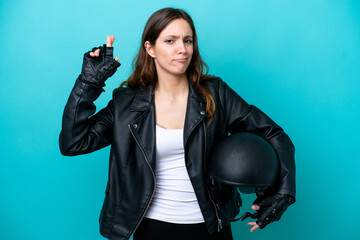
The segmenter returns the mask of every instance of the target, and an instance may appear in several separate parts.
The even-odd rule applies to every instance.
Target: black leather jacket
[[[99,217],[100,225],[100,233],[107,238],[117,240],[130,238],[148,209],[153,196],[156,182],[155,169],[155,117],[154,100],[151,86],[140,90],[128,88],[118,88],[113,91],[113,98],[109,102],[107,106],[94,115],[96,108],[93,103],[102,92],[102,88],[82,81],[78,78],[68,100],[63,113],[62,129],[59,138],[60,150],[63,155],[71,156],[93,152],[98,149],[111,145],[108,179],[103,206]],[[205,171],[206,167],[206,159],[212,147],[229,133],[245,131],[257,134],[269,141],[276,151],[280,162],[281,172],[277,192],[295,196],[295,179],[294,146],[286,133],[265,114],[253,105],[249,105],[224,82],[219,78],[203,81],[212,94],[215,102],[216,110],[214,118],[210,125],[207,124],[208,117],[205,110],[206,102],[190,83],[184,131],[185,164],[210,235],[229,225],[229,218],[235,217],[239,212],[241,199],[237,191],[224,192],[228,199],[225,205],[216,204],[210,195]]]

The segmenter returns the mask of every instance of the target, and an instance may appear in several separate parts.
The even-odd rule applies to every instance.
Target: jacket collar
[[[130,108],[130,111],[146,111],[149,107],[149,106],[153,99],[153,86],[151,85],[139,90],[138,91],[136,95]],[[206,103],[206,101],[204,97],[197,91],[191,83],[189,80],[189,99],[193,98],[194,99],[200,103]]]

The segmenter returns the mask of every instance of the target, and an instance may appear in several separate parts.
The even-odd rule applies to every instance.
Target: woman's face
[[[158,75],[165,73],[165,74],[180,75],[185,73],[191,61],[193,52],[193,33],[191,28],[187,21],[183,19],[175,19],[167,25],[167,27],[163,29],[159,36],[155,41],[155,45],[151,46],[149,42],[145,42],[145,46],[147,51],[154,59],[156,68]]]

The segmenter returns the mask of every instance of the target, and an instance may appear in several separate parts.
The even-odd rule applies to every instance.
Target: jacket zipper
[[[141,150],[148,165],[152,173],[154,181],[154,186],[151,198],[150,199],[143,214],[140,219],[140,220],[134,229],[131,233],[130,236],[135,232],[140,224],[146,213],[147,212],[153,197],[155,193],[156,184],[155,175],[153,171],[147,158],[143,149],[134,135],[134,134],[131,129],[130,124],[128,124],[128,127],[131,133],[137,144]]]
[[[212,199],[208,188],[206,184],[206,188],[208,193],[209,198],[213,204],[214,206],[217,219],[218,228],[218,232],[220,232],[222,228],[222,222],[220,218],[219,217],[216,204],[215,203]],[[205,141],[204,158],[204,169],[205,169],[204,173],[206,173],[206,137],[207,139],[206,134],[206,132],[205,121],[203,121],[204,132],[205,136]]]

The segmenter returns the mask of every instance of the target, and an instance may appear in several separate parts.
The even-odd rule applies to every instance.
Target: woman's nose
[[[181,53],[185,53],[187,51],[185,45],[186,44],[182,41],[179,41],[178,44],[178,52]]]

